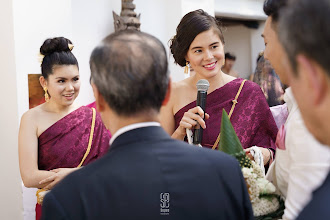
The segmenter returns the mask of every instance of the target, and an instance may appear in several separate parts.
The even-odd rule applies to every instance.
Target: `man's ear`
[[[326,97],[327,81],[326,76],[323,70],[319,64],[305,55],[301,54],[297,56],[297,62],[298,66],[300,65],[301,70],[299,74],[305,74],[305,77],[306,83],[311,91],[310,91],[312,95],[313,100],[311,100],[314,105],[318,105],[322,103]]]
[[[170,98],[171,92],[171,82],[172,84],[171,80],[171,76],[169,79],[167,91],[164,99],[162,103],[162,106],[165,106],[168,102]]]
[[[95,84],[93,83],[91,83],[93,90],[94,95],[96,102],[96,107],[98,112],[102,112],[104,111],[106,107],[106,103],[103,97],[100,93]]]

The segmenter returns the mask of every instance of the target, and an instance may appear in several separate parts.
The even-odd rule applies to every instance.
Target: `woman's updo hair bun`
[[[45,40],[43,44],[40,48],[40,52],[41,54],[46,56],[47,55],[55,52],[70,51],[69,44],[73,44],[72,43],[69,39],[62,37],[55,37],[57,38],[49,39]]]
[[[182,67],[186,65],[186,61],[185,58],[186,52],[189,48],[189,46],[187,50],[184,50],[187,48],[182,48],[180,44],[177,39],[177,35],[175,35],[170,41],[170,49],[175,61],[178,65],[182,66]]]
[[[52,75],[53,68],[58,65],[76,65],[78,68],[78,64],[77,60],[71,51],[72,47],[72,43],[69,39],[62,37],[54,37],[56,38],[52,38],[46,39],[40,48],[40,53],[45,56],[44,57],[42,61],[41,66],[42,75],[43,75],[46,80],[51,73]]]
[[[176,35],[169,41],[170,45],[171,52],[174,58],[175,62],[182,67],[186,65],[186,60],[185,58],[191,44],[197,35],[205,31],[207,31],[213,28],[219,36],[219,37],[223,45],[225,43],[222,31],[218,22],[215,17],[211,16],[206,12],[201,9],[187,13],[182,19],[176,29]]]

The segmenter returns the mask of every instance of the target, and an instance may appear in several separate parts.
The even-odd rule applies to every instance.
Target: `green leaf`
[[[233,156],[240,162],[240,166],[243,167],[251,167],[251,160],[247,157],[239,139],[238,138],[235,131],[225,110],[223,109],[222,115],[221,128],[220,143],[219,141],[218,149],[223,152]]]

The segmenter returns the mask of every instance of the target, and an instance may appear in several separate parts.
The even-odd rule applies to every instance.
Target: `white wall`
[[[215,0],[215,15],[218,16],[230,17],[233,18],[248,19],[265,20],[266,16],[263,11],[263,6],[264,0]]]
[[[81,86],[80,93],[77,99],[78,102],[84,105],[94,101],[94,98],[91,86],[89,81],[90,77],[90,73],[89,60],[92,50],[98,45],[101,40],[114,31],[113,18],[112,10],[119,14],[121,10],[121,0],[99,0],[95,1],[87,0],[71,0],[72,10],[69,17],[72,19],[72,40],[75,46],[73,51],[78,59],[81,79]]]
[[[256,59],[260,51],[264,50],[264,44],[261,35],[264,26],[264,22],[267,17],[263,11],[263,6],[264,0],[215,0],[215,15],[218,17],[225,17],[237,19],[250,20],[255,20],[259,21],[259,29],[249,29],[243,25],[237,26],[228,27],[226,32],[224,33],[226,42],[225,49],[226,52],[233,52],[237,55],[237,60],[233,68],[236,69],[242,78],[248,78],[249,75],[254,72],[256,64]]]
[[[29,108],[28,97],[28,83],[27,74],[36,73],[41,73],[40,64],[38,60],[39,49],[45,39],[60,36],[65,36],[71,40],[72,36],[71,2],[66,0],[31,0],[27,1],[23,0],[13,0],[14,20],[14,31],[16,67],[18,102],[18,108],[19,118]]]
[[[263,32],[264,27],[265,23],[264,21],[260,21],[259,24],[259,28],[255,30],[251,30],[251,57],[252,69],[253,73],[256,67],[256,60],[258,56],[259,53],[265,49],[264,41],[261,35]]]
[[[18,116],[17,105],[16,77],[15,73],[16,71],[14,51],[15,45],[14,38],[13,17],[13,6],[11,0],[0,0],[0,26],[1,30],[0,41],[0,68],[2,83],[0,87],[1,101],[1,105],[0,124],[1,128],[0,137],[1,142],[0,147],[0,166],[1,172],[0,195],[0,219],[4,219],[17,220],[22,219],[22,203],[20,179],[19,173],[17,151]]]
[[[136,5],[136,12],[141,15],[140,19],[141,23],[141,31],[143,31],[153,35],[159,39],[163,44],[167,51],[169,59],[169,69],[173,80],[176,81],[180,80],[184,78],[183,69],[177,65],[174,64],[174,60],[170,53],[169,46],[169,40],[175,35],[176,27],[180,20],[182,16],[182,9],[179,0],[156,0],[158,1],[150,0],[135,0],[134,2]],[[177,7],[173,7],[174,4]]]
[[[243,78],[247,78],[248,75],[251,74],[251,44],[250,46],[251,38],[250,29],[241,25],[237,26],[231,26],[224,29],[225,47],[224,46],[225,52],[231,52],[235,54],[236,56],[236,60],[235,64],[233,68],[235,70],[239,73],[239,76]]]
[[[264,50],[264,43],[261,35],[263,31],[264,23],[263,21],[259,21],[259,29],[250,29],[242,25],[225,27],[224,29],[225,45],[225,52],[233,52],[236,56],[236,60],[235,64],[233,68],[238,72],[240,77],[244,78],[248,78],[250,74],[254,72],[256,65],[256,59],[260,51]]]

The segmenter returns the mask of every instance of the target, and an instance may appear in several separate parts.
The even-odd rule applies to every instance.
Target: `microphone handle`
[[[198,91],[197,96],[197,98],[196,105],[201,107],[202,108],[204,112],[204,117],[202,118],[205,118],[205,109],[206,103],[207,91]],[[203,129],[199,126],[201,125],[198,125],[195,127],[193,139],[193,144],[197,145],[201,143],[203,135]]]

